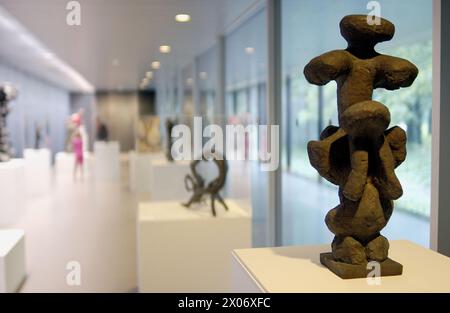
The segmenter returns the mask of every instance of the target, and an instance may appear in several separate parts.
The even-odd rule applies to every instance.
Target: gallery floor
[[[74,181],[70,175],[63,177],[55,175],[52,186],[52,191],[49,195],[28,199],[27,209],[26,213],[17,226],[26,230],[26,257],[28,276],[20,292],[133,292],[137,290],[136,255],[136,212],[138,197],[129,191],[127,180],[127,166],[125,161],[122,165],[122,180],[117,182],[99,182],[86,178],[82,181]],[[307,241],[322,243],[328,242],[330,235],[324,225],[318,230],[309,233],[305,217],[322,222],[324,210],[314,208],[295,197],[290,197],[289,201],[294,201],[288,207],[292,209],[284,213],[290,223],[286,225],[285,238],[288,244],[299,243],[294,239],[305,233]],[[412,234],[407,238],[427,246],[421,238],[428,230],[428,223],[404,213],[396,212],[388,230],[388,236],[403,237],[403,233]],[[290,180],[291,195],[298,195],[294,190],[303,190],[308,186],[309,199],[325,204],[326,200],[320,187],[308,184],[299,177],[286,174]],[[243,180],[243,171],[249,168],[245,167],[236,171],[230,171],[230,181],[235,183],[229,192],[236,197],[242,197],[249,192],[248,180]],[[70,261],[80,262],[81,270],[81,286],[71,286],[65,281],[69,271],[66,267]],[[400,227],[404,233],[395,230]]]
[[[26,232],[26,252],[27,272],[28,276],[22,288],[21,292],[122,292],[133,291],[136,287],[136,232],[135,211],[137,200],[131,193],[126,190],[127,186],[122,182],[108,182],[96,183],[90,179],[74,182],[70,176],[60,180],[55,179],[52,193],[48,196],[29,200],[26,214],[18,226],[24,228]],[[80,262],[81,270],[81,286],[71,286],[66,283],[66,277],[69,272],[66,268],[67,264],[72,261]]]

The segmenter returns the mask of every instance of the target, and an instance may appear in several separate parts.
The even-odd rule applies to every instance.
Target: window
[[[332,236],[323,222],[326,213],[338,204],[337,187],[320,178],[316,171],[310,166],[306,148],[308,141],[318,138],[321,130],[329,124],[337,125],[336,90],[335,82],[320,87],[309,84],[303,76],[303,68],[313,57],[334,49],[345,49],[346,43],[339,33],[339,22],[342,17],[349,14],[367,14],[366,1],[349,0],[336,2],[332,0],[317,1],[311,0],[282,0],[283,118],[284,135],[283,140],[283,227],[282,232],[284,244],[330,243]],[[396,170],[404,190],[404,195],[396,203],[396,210],[385,231],[390,238],[407,238],[427,246],[429,239],[429,225],[428,220],[430,208],[431,142],[431,121],[432,29],[432,1],[416,0],[380,0],[382,17],[389,19],[396,25],[396,34],[391,41],[377,45],[377,51],[407,59],[416,64],[421,72],[412,87],[396,91],[375,90],[373,100],[379,100],[390,108],[392,120],[391,126],[398,125],[408,133],[408,156],[406,161]],[[416,231],[411,233],[411,227],[415,227]]]
[[[245,126],[251,124],[265,123],[266,112],[265,91],[267,67],[267,56],[266,11],[263,9],[250,18],[236,29],[225,37],[226,98],[227,124],[241,124]],[[229,187],[231,196],[242,198],[244,206],[252,207],[253,229],[253,246],[264,246],[267,242],[267,203],[261,195],[267,193],[267,173],[261,172],[257,161],[252,162],[230,161]]]
[[[216,46],[215,46],[199,56],[197,64],[198,86],[199,91],[200,111],[201,115],[210,123],[215,122],[220,122],[219,119],[224,117],[218,117],[218,108],[214,106],[217,103],[216,98],[216,91],[218,87],[218,83],[217,79],[218,73],[218,51]]]

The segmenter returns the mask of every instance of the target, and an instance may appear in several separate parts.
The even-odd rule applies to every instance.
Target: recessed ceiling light
[[[250,55],[255,53],[255,48],[251,47],[246,47],[245,50],[246,54],[249,54]]]
[[[120,63],[119,59],[116,58],[112,60],[112,65],[117,67],[118,65],[119,67]]]
[[[204,80],[207,79],[207,72],[200,72],[199,75],[200,79]]]
[[[183,23],[190,22],[191,20],[191,16],[188,14],[178,14],[175,16],[175,20],[178,22]]]
[[[151,63],[151,67],[154,69],[159,69],[161,65],[159,61],[155,61]]]
[[[159,51],[162,53],[165,53],[166,54],[171,52],[171,47],[168,45],[162,45],[159,47]]]
[[[148,71],[147,73],[146,71],[146,78],[148,79],[152,79],[153,77],[153,72],[152,71]]]

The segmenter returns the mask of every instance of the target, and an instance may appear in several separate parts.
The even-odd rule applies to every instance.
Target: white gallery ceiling
[[[13,42],[18,40],[17,35],[8,30],[7,23],[0,23],[0,33],[2,40],[0,47],[0,55],[4,60],[51,81],[61,84],[75,90],[79,89],[73,81],[83,84],[83,77],[97,90],[135,90],[153,61],[161,61],[161,68],[172,68],[185,65],[194,57],[212,46],[218,35],[233,24],[261,1],[254,0],[79,0],[81,7],[81,26],[68,26],[65,19],[69,11],[65,8],[69,0],[0,0],[0,6],[27,31],[39,43],[48,50],[43,59],[53,57],[73,70],[69,75],[58,73],[57,69],[45,68],[41,59],[30,57],[33,52]],[[188,23],[177,23],[174,18],[178,13],[189,13],[193,20]],[[159,52],[159,45],[171,45],[171,53],[165,56]]]

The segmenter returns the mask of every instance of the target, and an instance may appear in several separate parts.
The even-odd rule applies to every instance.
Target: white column
[[[450,183],[450,148],[449,144],[450,140],[450,92],[449,88],[441,88],[441,86],[450,86],[450,39],[447,33],[441,31],[444,29],[450,29],[450,2],[446,1],[434,0],[433,5],[433,89],[432,126],[432,169],[431,192],[430,233],[431,248],[445,255],[450,256]]]
[[[278,140],[281,144],[282,132],[281,122],[282,118],[281,102],[282,100],[281,87],[282,78],[281,71],[281,5],[281,1],[277,0],[267,0],[266,6],[267,16],[267,34],[268,38],[267,45],[268,60],[267,83],[267,105],[268,121],[269,125],[280,125],[280,131],[279,138],[271,138],[271,140]],[[269,244],[274,245],[282,245],[282,239],[282,171],[281,167],[282,153],[282,148],[279,154],[280,165],[278,169],[268,173],[268,211],[268,216]]]

